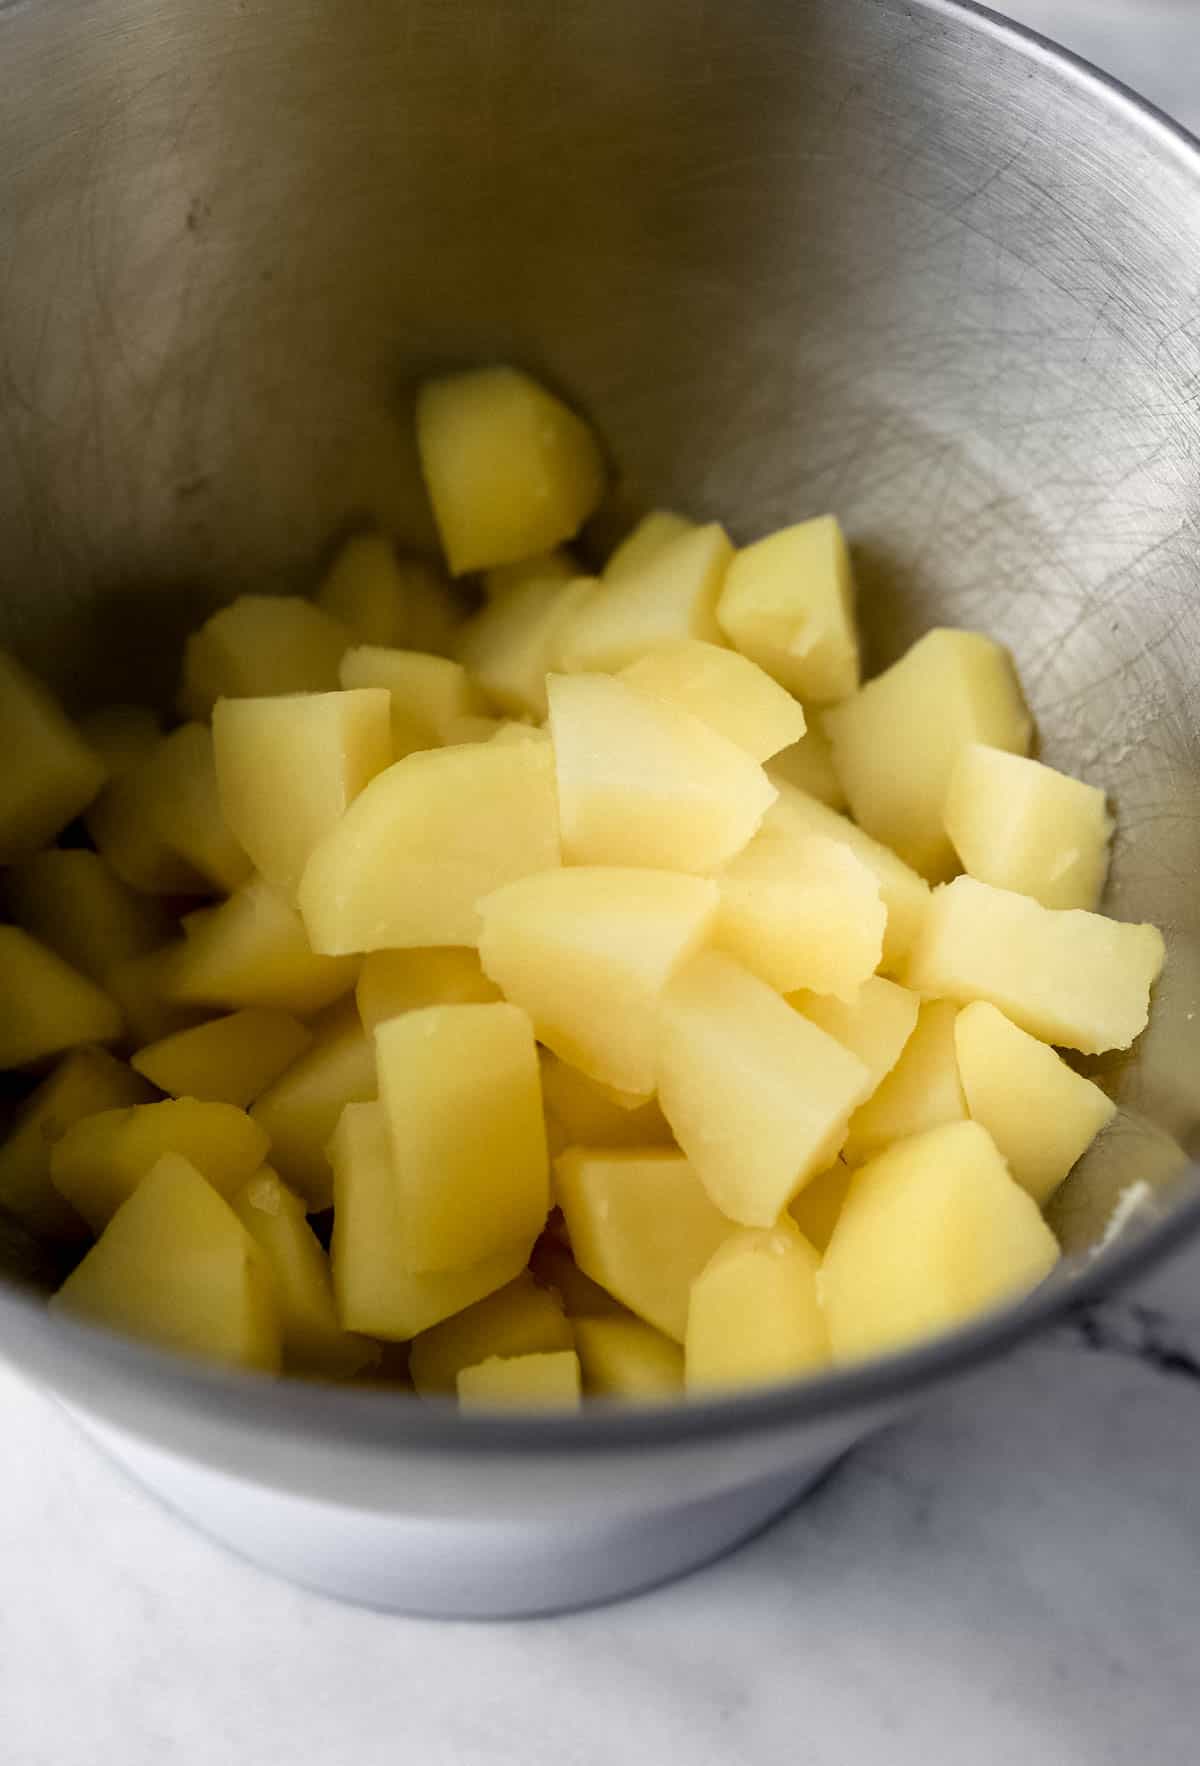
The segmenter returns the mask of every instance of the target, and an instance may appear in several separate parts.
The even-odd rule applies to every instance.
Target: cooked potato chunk
[[[1019,1298],[1048,1274],[1060,1256],[1057,1244],[1029,1195],[1014,1180],[987,1132],[969,1120],[937,1128],[896,1144],[856,1172],[821,1268],[821,1293],[833,1356],[837,1362],[891,1352],[968,1321],[991,1308]]]
[[[85,1043],[117,1041],[124,1029],[122,1013],[114,998],[19,927],[0,925],[0,971],[4,977],[4,993],[0,1001],[0,1067],[17,1068]]]
[[[575,1068],[620,1091],[648,1097],[655,1087],[658,1011],[661,992],[675,969],[703,944],[714,923],[718,902],[716,883],[674,872],[583,867],[550,871],[509,885],[480,902],[483,929],[479,948],[484,969],[509,999],[529,1012],[538,1039]]]
[[[0,865],[29,856],[50,841],[96,797],[106,780],[106,767],[98,754],[84,741],[49,691],[6,652],[0,649]]]
[[[832,747],[825,732],[822,711],[809,707],[806,711],[806,730],[801,738],[772,757],[767,766],[768,775],[774,783],[790,785],[838,812],[847,808],[845,794],[834,769]]]
[[[798,701],[756,665],[734,651],[697,639],[684,639],[643,656],[623,669],[620,677],[630,686],[686,710],[761,763],[799,741],[805,733],[805,714]]]
[[[557,549],[511,564],[493,567],[482,574],[482,585],[487,599],[498,599],[514,589],[535,581],[555,583],[562,587],[580,576],[580,568],[570,553],[563,549]]]
[[[576,1410],[580,1405],[581,1378],[579,1361],[573,1349],[545,1354],[529,1354],[509,1358],[493,1356],[477,1366],[465,1368],[458,1374],[457,1389],[460,1406],[465,1410],[514,1409]]]
[[[463,372],[423,383],[417,395],[416,424],[421,466],[445,554],[454,575],[527,559],[571,538],[599,503],[606,477],[600,452],[591,430],[573,411],[529,376],[508,366],[497,366]]]
[[[350,690],[382,689],[387,691],[391,734],[391,760],[440,745],[452,726],[467,718],[483,715],[488,708],[486,699],[460,663],[438,655],[393,648],[357,646],[346,651],[339,670],[343,688]]]
[[[635,568],[594,586],[593,594],[580,600],[555,636],[555,666],[568,672],[608,671],[622,668],[656,649],[690,637],[721,645],[723,638],[714,611],[734,550],[723,528],[715,523],[689,530],[657,549]]]
[[[356,958],[315,954],[299,915],[284,894],[256,876],[218,907],[185,919],[186,940],[174,959],[169,984],[169,995],[176,1003],[235,1009],[250,1006],[272,1007],[302,1015],[316,1011],[352,990],[358,974]]]
[[[858,823],[933,882],[950,878],[959,867],[943,821],[946,799],[955,766],[965,746],[979,742],[1020,754],[1027,754],[1034,730],[1008,650],[982,634],[939,628],[928,632],[894,665],[863,687],[855,697],[825,714],[825,727],[832,743],[836,769]]]
[[[183,947],[183,939],[173,939],[168,943],[143,955],[124,959],[113,966],[105,975],[105,987],[122,1009],[131,1046],[144,1046],[204,1022],[211,1014],[204,1009],[177,1003],[172,996]]]
[[[423,1395],[453,1394],[460,1370],[496,1355],[505,1357],[572,1349],[573,1331],[557,1298],[526,1274],[414,1338],[410,1353],[410,1374],[417,1391]]]
[[[250,1115],[270,1139],[272,1161],[289,1184],[300,1193],[311,1211],[328,1207],[332,1193],[332,1170],[326,1150],[346,1104],[372,1101],[378,1093],[374,1044],[363,1028],[353,1000],[335,1003],[313,1023],[311,1044],[257,1098]]]
[[[950,1001],[933,1001],[921,1005],[916,1021],[894,1065],[852,1117],[843,1153],[852,1164],[860,1164],[893,1142],[967,1117],[967,1110],[958,1067],[954,1029],[959,1009]]]
[[[717,610],[718,621],[728,641],[801,699],[821,706],[846,699],[859,685],[859,654],[854,618],[855,589],[849,553],[840,526],[833,516],[823,516],[779,531],[739,551],[731,563]]]
[[[541,1055],[541,1074],[547,1129],[555,1153],[568,1146],[613,1147],[646,1147],[672,1144],[671,1132],[655,1099],[618,1092],[586,1075],[546,1050]]]
[[[5,891],[14,920],[83,974],[107,987],[109,975],[116,964],[147,954],[166,940],[169,922],[156,902],[126,885],[97,854],[83,849],[49,849],[15,865],[5,877]]]
[[[716,874],[721,896],[716,942],[778,991],[790,992],[802,987],[852,1000],[880,963],[887,916],[876,876],[843,842],[816,835],[804,840],[779,840],[769,833],[759,835]]]
[[[84,715],[78,722],[79,735],[99,757],[109,778],[117,778],[147,756],[161,739],[161,727],[157,716],[148,706],[129,704],[111,704]]]
[[[1042,1208],[1114,1114],[1117,1107],[1096,1084],[1071,1070],[1053,1050],[1016,1026],[990,1004],[978,1001],[958,1013],[955,1030],[959,1069],[970,1116],[989,1132],[1016,1180]]]
[[[364,532],[347,539],[317,594],[318,607],[342,626],[351,641],[364,646],[397,647],[448,656],[463,614],[448,584],[437,570],[422,559],[398,557],[390,539],[375,532]],[[345,685],[371,685],[384,683],[350,682]]]
[[[944,813],[945,827],[965,870],[981,882],[1031,896],[1047,908],[1093,910],[1099,905],[1107,872],[1108,847],[1113,828],[1103,792],[1030,759],[975,742],[963,749],[952,773]]]
[[[747,753],[688,712],[606,675],[551,675],[547,682],[564,862],[575,865],[632,865],[705,873],[722,864],[747,845],[776,794],[760,766]]]
[[[720,1247],[693,1282],[690,1293],[685,1349],[687,1391],[697,1393],[800,1377],[824,1366],[829,1360],[828,1336],[818,1297],[817,1280],[820,1258],[791,1220],[786,1217],[770,1229],[738,1231]]]
[[[110,784],[88,813],[87,827],[97,847],[112,869],[132,887],[156,894],[192,894],[237,888],[250,875],[251,863],[224,820],[219,799],[211,733],[203,724],[189,723],[164,736],[146,756]]]
[[[582,1317],[572,1325],[585,1389],[595,1396],[624,1399],[634,1402],[663,1402],[682,1394],[684,1381],[684,1356],[676,1343],[638,1318],[626,1317]]]
[[[789,1004],[855,1054],[867,1067],[872,1094],[896,1065],[917,1024],[920,1001],[917,995],[882,977],[874,975],[864,982],[852,1000],[841,1000],[831,995],[802,991],[789,994]]]
[[[51,1309],[141,1338],[157,1346],[265,1372],[278,1372],[281,1361],[281,1329],[273,1278],[261,1251],[223,1198],[183,1156],[164,1154],[114,1214],[99,1240],[51,1300]]]
[[[206,720],[220,697],[256,697],[336,690],[339,661],[351,638],[345,626],[320,608],[298,597],[245,594],[213,615],[186,643],[178,707],[185,719]]]
[[[530,1258],[530,1271],[542,1285],[550,1288],[558,1298],[573,1326],[583,1319],[618,1316],[627,1319],[629,1315],[619,1301],[579,1269],[569,1249],[554,1236],[555,1221],[553,1216],[546,1231],[539,1240]],[[565,1228],[559,1220],[558,1224],[565,1236]]]
[[[789,1215],[815,1250],[822,1254],[827,1247],[854,1174],[854,1169],[842,1156],[835,1163],[811,1181],[789,1206]]]
[[[190,1097],[205,1101],[223,1102],[245,1109],[305,1051],[312,1039],[310,1033],[291,1013],[265,1008],[248,1008],[172,1034],[143,1048],[131,1057],[131,1066],[161,1091],[177,1098]]]
[[[483,972],[477,950],[472,947],[445,947],[373,952],[364,957],[356,989],[358,1011],[365,1030],[370,1034],[380,1022],[414,1009],[437,1004],[489,1003],[501,999],[500,991]]]
[[[1079,910],[1053,911],[1026,897],[962,877],[934,892],[922,932],[908,960],[905,982],[926,996],[941,996],[964,1003],[986,999],[1025,1030],[1044,1041],[1088,1053],[1128,1048],[1147,1024],[1150,991],[1163,966],[1166,951],[1161,933],[1154,926],[1122,923]]]
[[[547,716],[546,678],[556,653],[557,634],[576,607],[593,591],[589,580],[577,577],[566,585],[554,578],[532,576],[498,595],[462,628],[456,654],[496,705],[516,716],[532,716],[540,720]]]
[[[635,574],[670,542],[692,531],[696,524],[687,518],[670,511],[661,510],[652,512],[643,517],[611,553],[603,571],[604,581],[613,582]]]
[[[862,1061],[797,1013],[763,982],[728,956],[712,951],[696,957],[676,974],[663,995],[659,1060],[659,1096],[664,1115],[717,1206],[732,1219],[746,1225],[771,1226],[805,1183],[831,1163],[843,1142],[851,1112],[866,1095],[870,1077]]]
[[[528,743],[470,745],[410,755],[376,777],[310,858],[297,896],[313,948],[331,955],[427,945],[471,945],[479,943],[479,899],[513,879],[544,870],[560,861],[553,756],[548,744]]]

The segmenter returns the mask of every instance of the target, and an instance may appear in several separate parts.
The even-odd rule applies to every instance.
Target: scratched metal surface
[[[842,513],[856,546],[872,660],[884,663],[934,618],[982,625],[1013,645],[1037,711],[1045,756],[1111,788],[1121,817],[1111,908],[1168,926],[1173,951],[1154,1026],[1136,1063],[1112,1074],[1128,1112],[1129,1152],[1063,1202],[1076,1239],[1093,1231],[1101,1203],[1171,1137],[1191,1141],[1200,1071],[1200,594],[1200,180],[1184,149],[1094,86],[941,6],[867,0],[689,1],[409,0],[400,8],[363,0],[105,0],[0,4],[0,626],[76,694],[170,685],[172,642],[202,604],[247,586],[307,584],[332,531],[369,510],[418,543],[430,537],[405,420],[408,385],[430,364],[489,355],[525,360],[585,404],[617,451],[629,496],[729,518],[739,536],[830,506]]]

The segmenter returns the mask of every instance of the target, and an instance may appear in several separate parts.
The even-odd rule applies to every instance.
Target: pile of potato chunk
[[[186,643],[173,730],[144,708],[113,705],[76,725],[16,661],[0,657],[0,860],[4,864],[0,1062],[33,1081],[0,1152],[0,1206],[78,1258],[53,1308],[223,1363],[330,1378],[398,1378],[467,1407],[576,1407],[584,1393],[641,1402],[792,1378],[913,1344],[1027,1292],[1059,1257],[1040,1210],[1114,1112],[1108,1097],[1056,1052],[1126,1049],[1143,1029],[1165,950],[1157,930],[1099,916],[1111,828],[1103,793],[1030,759],[1033,727],[1009,653],[984,634],[933,629],[879,677],[861,684],[851,556],[835,518],[811,518],[737,550],[721,526],[656,511],[592,575],[566,548],[604,495],[603,459],[586,424],[526,375],[502,366],[452,375],[420,391],[419,451],[447,562],[467,592],[370,532],[349,541],[312,600],[246,595],[214,614]]]

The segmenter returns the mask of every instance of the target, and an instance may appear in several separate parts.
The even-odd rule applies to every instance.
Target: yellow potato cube
[[[508,1358],[493,1356],[477,1366],[462,1369],[458,1377],[457,1390],[460,1407],[468,1411],[485,1411],[493,1409],[575,1410],[580,1407],[581,1376],[579,1360],[573,1350],[547,1354],[531,1354]]]
[[[351,638],[345,626],[318,607],[298,597],[249,594],[220,609],[188,639],[184,652],[179,708],[184,718],[205,721],[218,699],[336,690],[338,683],[338,664]]]
[[[221,808],[225,821],[261,876],[279,889],[294,895],[312,849],[332,830],[368,782],[392,762],[392,697],[379,686],[365,686],[353,690],[219,701],[213,711],[212,736]],[[440,667],[454,667],[437,658]]]
[[[559,547],[551,551],[511,564],[496,566],[482,573],[482,587],[489,600],[498,598],[533,581],[550,582],[563,586],[581,576],[580,568],[570,553]]]
[[[872,1094],[896,1065],[917,1024],[920,1001],[916,994],[882,977],[873,976],[863,983],[853,1000],[842,1000],[829,995],[803,991],[790,994],[787,1002],[856,1055],[867,1067]]]
[[[346,540],[316,596],[318,608],[338,622],[357,645],[402,648],[448,656],[462,613],[447,582],[424,560],[398,557],[390,540],[376,532],[363,532]],[[385,683],[355,681],[344,685],[372,685]]]
[[[1058,1260],[1059,1248],[1033,1201],[1012,1178],[989,1135],[977,1123],[966,1121],[937,1128],[897,1144],[857,1171],[821,1267],[820,1290],[834,1359],[841,1362],[895,1351],[969,1321],[993,1307],[1017,1300],[1046,1276]]]
[[[553,755],[547,743],[466,745],[410,755],[376,777],[311,856],[297,896],[313,948],[334,955],[379,949],[479,943],[478,901],[500,885],[560,863]]]
[[[602,458],[592,431],[574,412],[529,376],[506,365],[466,371],[424,383],[418,391],[416,410],[417,440],[423,474],[446,557],[453,575],[525,560],[571,538],[600,502],[606,478]]]
[[[895,1064],[852,1118],[843,1154],[853,1164],[860,1164],[893,1142],[967,1117],[967,1109],[958,1068],[955,1033],[958,1008],[949,1001],[935,1001],[924,1004]]]
[[[148,706],[130,704],[111,704],[85,715],[78,722],[79,735],[99,757],[109,778],[118,777],[142,760],[157,746],[162,734],[158,718]]]
[[[737,1228],[714,1205],[694,1169],[681,1154],[664,1150],[609,1150],[574,1148],[555,1161],[555,1193],[565,1219],[578,1268],[637,1315],[680,1344],[684,1341],[690,1284],[716,1250]]]
[[[131,1057],[131,1066],[161,1091],[177,1098],[188,1097],[246,1108],[307,1049],[312,1039],[309,1031],[290,1013],[268,1008],[249,1008],[174,1033],[142,1048]]]
[[[484,970],[508,998],[528,1012],[540,1042],[588,1076],[624,1092],[648,1096],[655,1088],[658,1011],[662,991],[677,967],[702,946],[713,928],[719,899],[717,885],[710,880],[651,870],[582,867],[550,871],[509,885],[480,902],[483,929],[479,949]]]
[[[684,1380],[684,1358],[678,1344],[639,1319],[628,1317],[585,1317],[574,1322],[575,1345],[586,1391],[596,1396],[646,1403],[665,1401],[682,1395]]]
[[[840,1157],[834,1164],[811,1181],[789,1206],[789,1215],[815,1250],[823,1254],[828,1245],[854,1174],[854,1168]]]
[[[135,1336],[159,1347],[268,1373],[280,1371],[281,1328],[272,1276],[262,1253],[224,1199],[183,1156],[164,1155],[113,1216],[99,1240],[51,1300],[52,1310]]]
[[[790,785],[835,810],[844,811],[847,807],[845,794],[834,769],[832,746],[825,731],[822,711],[810,707],[806,712],[807,729],[802,737],[772,757],[766,769],[773,783]]]
[[[418,1392],[426,1396],[454,1392],[459,1371],[494,1355],[506,1357],[573,1349],[573,1331],[557,1298],[524,1273],[509,1284],[417,1336],[412,1343],[409,1364],[411,1377]]]
[[[630,686],[675,705],[699,719],[761,763],[795,743],[805,734],[805,714],[798,701],[761,669],[735,651],[696,639],[685,639],[647,654],[622,669],[620,677]]]
[[[665,1117],[715,1203],[729,1218],[745,1225],[772,1226],[795,1194],[834,1159],[844,1140],[851,1113],[866,1095],[870,1077],[862,1061],[796,1012],[767,985],[727,955],[708,951],[691,960],[673,979],[662,997],[658,1095]]]
[[[1031,759],[974,742],[962,750],[952,774],[944,811],[945,828],[966,871],[981,882],[1031,896],[1047,908],[1093,910],[1099,905],[1107,873],[1109,841],[1113,830],[1104,792]]]
[[[105,987],[119,1005],[124,1016],[131,1046],[142,1047],[204,1022],[211,1014],[200,1007],[180,1005],[172,997],[180,960],[185,947],[183,939],[174,939],[167,944],[140,956],[124,959],[113,966],[105,975]]]
[[[569,1318],[576,1324],[582,1319],[617,1316],[625,1318],[629,1316],[619,1302],[579,1269],[569,1249],[557,1241],[549,1226],[535,1246],[530,1258],[530,1271],[541,1285],[548,1288],[556,1295]]]
[[[441,570],[423,559],[407,558],[399,561],[404,588],[405,613],[402,629],[391,641],[394,646],[421,653],[452,657],[464,616],[464,609],[455,591]]]
[[[446,747],[485,743],[494,740],[504,729],[514,727],[502,718],[475,714],[449,719],[439,745]]]
[[[825,714],[825,726],[833,747],[834,763],[857,822],[931,881],[952,877],[959,866],[943,820],[947,794],[957,759],[968,744],[979,742],[1020,754],[1027,754],[1034,729],[1009,652],[994,640],[977,633],[940,628],[927,632],[897,663],[869,683],[852,699]]]
[[[887,917],[876,876],[844,843],[820,835],[797,841],[779,840],[768,833],[759,835],[716,874],[721,896],[716,936],[718,945],[779,991],[789,992],[802,987],[852,1000],[880,963]]]
[[[171,732],[143,759],[109,786],[88,816],[88,829],[100,852],[119,875],[132,886],[153,893],[203,893],[215,888],[226,891],[237,888],[250,875],[251,863],[224,818],[218,792],[212,734],[205,725],[192,722]]]
[[[905,983],[925,995],[945,997],[965,1004],[986,999],[1026,1031],[1044,1041],[1092,1054],[1129,1047],[1147,1024],[1150,992],[1166,960],[1162,935],[1154,926],[1122,923],[1079,910],[1058,911],[1045,908],[1027,896],[996,889],[963,875],[934,892],[922,931],[908,959]]]
[[[168,991],[175,1003],[234,1009],[250,1006],[273,1007],[303,1016],[327,1005],[353,989],[359,971],[356,958],[315,954],[299,914],[283,894],[256,876],[216,909],[185,919],[186,940],[175,961]]]
[[[564,863],[578,865],[644,866],[703,873],[723,864],[747,844],[776,795],[761,767],[747,753],[688,712],[606,675],[551,675],[547,680]]]
[[[592,594],[582,599],[555,636],[555,666],[567,672],[600,672],[620,669],[653,650],[691,637],[720,645],[723,639],[714,611],[734,550],[723,528],[715,523],[691,529],[656,550],[635,568],[596,585]]]
[[[959,1012],[955,1027],[959,1072],[971,1117],[989,1132],[1017,1181],[1042,1208],[1098,1134],[1114,1117],[1117,1107],[1096,1084],[1073,1071],[1052,1049],[1017,1027],[990,1004],[978,1001]]]
[[[67,1055],[19,1108],[9,1134],[0,1147],[0,1206],[23,1222],[35,1236],[53,1241],[75,1241],[89,1236],[86,1224],[55,1188],[50,1177],[51,1147],[73,1123],[96,1112],[153,1100],[154,1089],[128,1067],[100,1048],[80,1048]]]
[[[673,1138],[656,1100],[614,1091],[546,1051],[541,1054],[541,1076],[548,1135],[555,1153],[569,1146],[614,1147],[671,1146]]]
[[[546,677],[556,653],[557,635],[570,615],[594,589],[589,579],[577,578],[566,585],[555,579],[534,577],[506,590],[466,623],[460,634],[457,654],[497,706],[512,714],[543,719],[547,716]]]
[[[357,1006],[364,1029],[370,1034],[380,1022],[408,1011],[436,1004],[488,1003],[501,999],[500,991],[483,972],[477,950],[472,947],[445,947],[373,952],[364,957],[356,989]]]
[[[397,1171],[403,1258],[415,1270],[463,1269],[490,1257],[522,1238],[531,1244],[541,1230],[550,1208],[548,1161],[536,1046],[528,1016],[514,1005],[435,1005],[385,1021],[374,1032],[380,1096],[390,1128]]]
[[[333,1177],[327,1149],[345,1105],[374,1100],[378,1094],[374,1042],[363,1030],[354,1002],[349,1000],[332,1005],[312,1026],[312,1043],[257,1097],[250,1114],[270,1140],[272,1162],[313,1212],[329,1206]]]
[[[607,583],[637,574],[666,545],[692,531],[696,524],[687,518],[670,511],[653,511],[643,517],[611,553],[604,568],[603,577]]]
[[[95,798],[106,781],[106,769],[99,755],[87,745],[47,688],[7,653],[0,649],[0,864],[8,864],[30,855],[49,842]]]
[[[777,799],[763,818],[763,834],[777,841],[796,841],[818,835],[842,842],[875,874],[887,913],[881,967],[890,974],[900,968],[921,926],[930,895],[928,883],[894,854],[843,816],[816,799],[776,778]]]
[[[32,935],[89,978],[104,985],[114,966],[152,951],[167,938],[169,922],[157,903],[129,888],[97,854],[83,849],[51,848],[15,865],[5,877],[5,890],[13,918]]]
[[[0,1003],[0,1068],[20,1067],[85,1043],[116,1041],[124,1031],[122,1013],[114,998],[20,928],[0,924],[0,972],[4,977],[4,993]]]
[[[390,726],[390,761],[440,744],[451,726],[462,719],[486,713],[487,701],[462,664],[439,655],[375,646],[355,646],[345,651],[339,672],[343,688],[349,690],[386,689]]]
[[[344,1328],[403,1343],[511,1281],[524,1268],[531,1247],[527,1239],[469,1269],[417,1274],[405,1269],[398,1181],[382,1106],[377,1103],[349,1104],[343,1111],[329,1148],[334,1176],[334,1222],[330,1261],[338,1314]]]
[[[232,1210],[261,1250],[271,1272],[282,1334],[284,1364],[286,1371],[335,1379],[348,1377],[379,1360],[379,1348],[368,1339],[343,1330],[337,1317],[328,1258],[307,1222],[303,1201],[285,1186],[269,1166],[264,1166],[232,1199]]]
[[[717,620],[729,642],[802,700],[823,705],[845,700],[859,683],[859,654],[854,610],[855,588],[848,548],[836,517],[824,516],[785,528],[739,551],[731,563],[717,609]]]
[[[100,1232],[163,1154],[178,1153],[195,1166],[221,1196],[230,1197],[262,1164],[268,1151],[268,1136],[241,1110],[223,1103],[181,1099],[107,1109],[72,1123],[50,1149],[51,1182],[95,1231]]]
[[[820,1258],[791,1220],[786,1217],[770,1229],[738,1231],[719,1248],[691,1285],[685,1344],[686,1385],[691,1394],[797,1378],[827,1365],[830,1346],[817,1288]]]

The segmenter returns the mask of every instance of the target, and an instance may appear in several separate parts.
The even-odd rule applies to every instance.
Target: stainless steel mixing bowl
[[[855,545],[872,663],[884,663],[934,619],[983,626],[1015,650],[1039,719],[1044,756],[1111,789],[1121,819],[1109,908],[1165,926],[1171,950],[1152,1025],[1133,1060],[1106,1063],[1122,1115],[1053,1207],[1070,1268],[1019,1309],[897,1360],[725,1403],[524,1422],[477,1420],[371,1391],[306,1388],[198,1369],[48,1318],[21,1284],[37,1260],[14,1238],[0,1298],[0,1344],[170,1502],[263,1563],[350,1597],[435,1612],[524,1612],[617,1594],[709,1557],[784,1506],[857,1438],[952,1377],[1134,1272],[1200,1225],[1194,1146],[1200,1101],[1200,158],[1193,143],[1113,86],[988,15],[939,0],[559,0],[36,0],[0,2],[0,627],[75,698],[171,689],[176,638],[203,605],[247,587],[309,585],[331,534],[368,512],[418,544],[430,539],[408,434],[411,378],[447,361],[511,357],[546,376],[590,411],[619,459],[627,503],[673,502],[746,535],[828,507],[841,512]],[[1113,1243],[1093,1256],[1119,1193],[1139,1181],[1151,1196]]]

